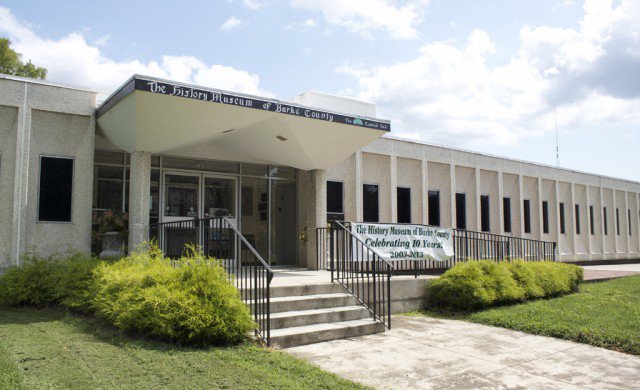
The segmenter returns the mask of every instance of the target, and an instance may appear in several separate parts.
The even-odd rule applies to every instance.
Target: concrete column
[[[129,252],[135,250],[140,244],[149,240],[149,223],[150,191],[151,155],[149,152],[131,152],[130,175],[129,202]]]
[[[476,211],[475,209],[476,217],[476,226],[475,231],[482,231],[481,220],[481,206],[480,197],[482,194],[481,189],[481,185],[480,170],[477,166],[477,159],[476,157],[475,180],[475,197]],[[490,220],[490,215],[488,217]]]
[[[557,246],[558,260],[562,261],[561,242],[562,237],[560,221],[560,205],[558,185],[558,181],[556,176],[556,180],[554,182],[555,199],[556,221],[556,238]],[[566,209],[565,211],[565,229],[566,227]]]
[[[306,255],[306,267],[313,270],[317,269],[316,254],[317,247],[315,231],[318,228],[327,226],[326,212],[327,208],[326,188],[327,184],[327,175],[325,170],[316,170],[309,172],[309,187],[307,193],[309,197],[306,201],[306,214],[307,218],[306,222],[307,230]]]
[[[629,219],[629,212],[628,197],[628,193],[625,189],[624,193],[625,201],[625,210],[623,211],[624,219],[626,222],[626,229],[624,229],[626,233],[625,235],[626,237],[626,256],[625,256],[627,259],[631,257],[630,255],[631,251],[630,243],[629,228],[631,223]]]
[[[390,182],[391,192],[390,196],[391,204],[391,223],[397,223],[397,161],[397,157],[394,151],[390,157]]]
[[[499,234],[506,235],[504,228],[504,219],[503,200],[504,196],[503,181],[503,173],[500,165],[500,161],[499,159],[498,176],[498,195],[499,199],[498,200],[499,222]]]
[[[456,228],[456,206],[455,202],[456,196],[456,167],[453,161],[453,155],[452,157],[453,152],[451,152],[450,171],[450,228]]]
[[[11,259],[12,265],[21,265],[21,258],[25,252],[28,194],[31,131],[31,108],[27,106],[28,83],[24,83],[23,102],[18,110],[18,119],[16,139],[16,151],[13,212],[12,225],[13,223],[11,254]]]
[[[421,189],[422,201],[422,211],[423,209],[422,218],[422,223],[426,225],[428,224],[428,185],[429,187],[428,180],[428,161],[424,156],[422,160],[421,181],[422,185]]]
[[[600,221],[601,219],[601,226],[600,231],[601,231],[602,253],[602,260],[606,259],[605,235],[604,230],[605,221],[603,211],[605,203],[603,196],[604,192],[601,183],[601,178],[600,181],[599,191],[600,195],[600,201],[599,208],[600,206],[599,212],[601,216]]]
[[[362,152],[358,150],[355,154],[355,178],[356,216],[356,221],[363,221],[363,192],[362,169]]]
[[[541,184],[542,179],[540,175],[538,175],[537,180],[537,200],[538,204],[537,204],[539,225],[538,238],[539,240],[543,240],[543,221],[542,200],[543,202],[542,195],[542,182]]]
[[[613,239],[614,245],[614,251],[615,259],[619,259],[618,246],[618,231],[617,227],[619,223],[619,213],[620,212],[616,213],[617,205],[617,199],[616,190],[612,188],[612,202],[613,208],[611,212],[612,216],[613,223],[612,230],[614,241]]]
[[[521,167],[518,176],[518,206],[517,208],[519,217],[520,225],[520,237],[524,237],[525,233],[524,226],[524,210],[523,203],[524,199],[523,188],[523,177],[521,173]]]
[[[578,237],[576,231],[577,228],[576,223],[577,225],[575,210],[575,183],[571,182],[570,188],[571,194],[571,206],[570,204],[571,209],[572,223],[571,225],[573,228],[571,233],[573,238],[572,242],[572,246],[573,260],[577,261],[577,245],[576,241]],[[583,234],[582,229],[580,234]],[[565,221],[566,219],[566,213],[565,215]]]
[[[586,230],[587,238],[586,242],[587,244],[587,251],[589,255],[589,260],[593,258],[591,246],[591,220],[590,209],[591,205],[590,192],[590,186],[586,184],[586,209],[582,212],[586,214],[587,228],[587,232]],[[595,209],[594,212],[595,214]]]
[[[636,193],[636,202],[637,206],[635,214],[633,217],[638,222],[636,232],[638,242],[637,243],[638,247],[637,245],[638,252],[640,252],[640,193]]]

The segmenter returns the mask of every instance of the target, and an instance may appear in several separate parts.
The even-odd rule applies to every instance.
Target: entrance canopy
[[[99,107],[96,114],[98,134],[126,152],[141,151],[190,157],[291,166],[302,170],[327,169],[391,130],[389,121],[329,111],[288,102],[228,92],[135,75]]]

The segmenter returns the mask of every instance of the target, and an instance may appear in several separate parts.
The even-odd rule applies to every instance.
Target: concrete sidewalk
[[[631,275],[640,274],[640,263],[633,264],[619,264],[586,266],[582,266],[584,270],[584,280],[592,282],[598,281],[602,281]]]
[[[392,321],[392,330],[385,333],[344,340],[340,340],[292,348],[286,351],[346,378],[378,388],[409,389],[494,389],[640,389],[640,357],[553,338],[531,335],[519,332],[461,321],[418,317],[393,316]]]

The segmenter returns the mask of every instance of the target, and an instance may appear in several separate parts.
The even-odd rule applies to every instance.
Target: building
[[[92,220],[100,210],[124,210],[130,214],[129,247],[149,239],[150,227],[157,223],[227,215],[269,264],[316,267],[315,229],[332,220],[372,221],[437,225],[558,242],[558,258],[563,261],[626,261],[640,258],[640,183],[393,138],[388,121],[376,118],[375,105],[315,92],[303,94],[288,102],[222,91],[135,75],[99,105],[93,90],[10,76],[0,76],[0,269],[17,263],[26,252],[42,254],[72,250],[90,252]]]

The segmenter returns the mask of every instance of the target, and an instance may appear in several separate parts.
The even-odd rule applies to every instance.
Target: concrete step
[[[271,344],[278,347],[285,348],[327,341],[367,335],[377,333],[384,332],[385,326],[381,323],[370,318],[362,319],[338,322],[324,323],[271,330]]]
[[[270,318],[271,330],[278,329],[302,326],[317,324],[322,323],[337,322],[353,320],[370,318],[370,313],[364,306],[346,306],[342,307],[334,307],[309,310],[291,311],[271,314]]]
[[[326,283],[292,286],[271,286],[270,291],[270,295],[272,298],[292,296],[316,295],[323,294],[343,293],[346,290],[340,285],[336,283],[334,284],[328,282]]]
[[[359,304],[355,298],[351,294],[345,293],[333,293],[331,294],[323,294],[300,296],[293,296],[272,298],[270,299],[271,307],[271,313],[279,313],[291,311],[311,310],[336,307],[355,306]],[[251,300],[247,303],[251,304]]]

